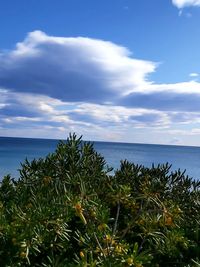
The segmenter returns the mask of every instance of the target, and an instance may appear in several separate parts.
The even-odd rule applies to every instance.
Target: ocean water
[[[200,147],[178,146],[157,145],[143,144],[115,143],[111,142],[93,142],[95,149],[105,157],[107,164],[115,169],[119,168],[120,164],[120,160],[126,159],[137,164],[141,164],[148,167],[159,164],[168,163],[172,164],[172,169],[175,170],[180,168],[183,172],[186,168],[186,174],[198,180],[200,176]],[[30,160],[36,158],[43,157],[55,150],[58,140],[40,139],[18,138],[14,138],[0,137],[0,181],[4,175],[11,174],[13,178],[18,178],[19,175],[18,170],[20,167],[20,163],[24,161],[26,157]]]

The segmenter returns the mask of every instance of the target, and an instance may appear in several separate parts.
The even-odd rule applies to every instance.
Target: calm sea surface
[[[104,156],[108,164],[116,169],[119,167],[121,159],[126,159],[132,162],[150,167],[153,163],[156,164],[169,162],[174,170],[179,168],[182,170],[186,169],[186,173],[191,177],[199,180],[200,174],[200,147],[172,146],[160,145],[138,144],[117,143],[105,142],[94,142],[95,149]],[[9,173],[16,178],[18,177],[18,170],[20,167],[20,162],[23,162],[26,157],[30,160],[37,158],[46,156],[49,153],[53,152],[58,142],[57,140],[37,139],[15,138],[0,137],[0,180],[5,175]]]

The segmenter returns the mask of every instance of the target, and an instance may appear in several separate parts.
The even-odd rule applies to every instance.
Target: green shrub
[[[9,176],[3,178],[0,188],[0,267],[33,266],[55,267],[74,266],[133,266],[138,267],[147,266],[199,266],[199,237],[200,209],[199,190],[200,182],[194,180],[179,171],[171,172],[169,164],[154,166],[147,168],[122,160],[120,168],[112,176],[103,157],[95,151],[92,144],[83,142],[73,134],[64,142],[59,143],[55,152],[42,159],[24,162],[20,171],[20,179],[16,181]]]

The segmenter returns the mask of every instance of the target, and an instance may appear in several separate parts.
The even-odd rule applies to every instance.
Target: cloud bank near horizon
[[[130,136],[130,140],[140,141],[139,136],[143,136],[142,129],[147,128],[152,132],[152,138],[157,135],[153,131],[165,130],[171,133],[177,130],[175,126],[193,124],[193,134],[197,133],[196,128],[200,122],[200,109],[199,105],[200,97],[200,83],[196,80],[197,76],[190,75],[191,81],[172,84],[157,84],[151,80],[151,75],[160,65],[155,62],[138,59],[126,48],[107,41],[80,37],[69,38],[49,36],[39,30],[28,34],[24,41],[17,44],[13,50],[0,53],[0,134],[6,136],[13,134],[26,136],[31,131],[32,137],[47,137],[47,135],[58,138],[70,131],[77,131],[91,139],[123,140],[127,132],[136,131]]]

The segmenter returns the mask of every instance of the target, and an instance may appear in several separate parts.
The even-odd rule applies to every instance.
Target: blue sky
[[[0,136],[40,137],[45,138],[65,138],[69,132],[75,132],[83,135],[84,139],[91,140],[118,141],[148,143],[194,145],[200,146],[200,44],[200,0],[83,0],[65,0],[19,1],[3,0],[0,4]]]

